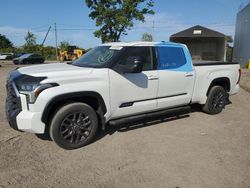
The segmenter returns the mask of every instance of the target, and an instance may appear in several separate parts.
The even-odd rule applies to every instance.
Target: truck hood
[[[68,75],[73,75],[82,74],[82,75],[91,73],[93,68],[86,68],[75,66],[70,64],[62,63],[55,63],[51,64],[37,65],[34,66],[24,67],[17,70],[22,74],[24,74],[33,76],[37,76],[56,77],[64,77]]]

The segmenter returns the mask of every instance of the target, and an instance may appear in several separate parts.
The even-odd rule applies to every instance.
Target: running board
[[[125,123],[138,121],[144,119],[155,118],[164,115],[179,115],[186,114],[190,112],[191,108],[190,106],[182,106],[184,107],[179,107],[168,109],[163,110],[154,112],[150,112],[137,115],[126,117],[121,118],[112,120],[109,121],[109,125],[114,125],[123,124]]]

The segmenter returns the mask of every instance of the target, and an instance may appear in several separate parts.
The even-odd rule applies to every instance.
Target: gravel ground
[[[108,127],[107,131],[100,132],[95,142],[83,148],[71,151],[66,151],[58,147],[51,141],[33,134],[16,132],[10,128],[4,117],[5,81],[8,72],[16,67],[8,63],[2,63],[3,67],[0,68],[0,165],[0,187],[105,187],[109,188],[116,187],[142,188],[149,187],[192,188],[196,187],[223,188],[250,188],[250,94],[242,89],[239,94],[231,97],[232,104],[226,107],[222,114],[212,116],[196,111],[180,118],[168,118],[163,121],[146,122],[139,124],[133,124],[128,127]]]
[[[250,93],[250,70],[248,69],[242,69],[242,75],[240,84],[242,88],[243,88]]]

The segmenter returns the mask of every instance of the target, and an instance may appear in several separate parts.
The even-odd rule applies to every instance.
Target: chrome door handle
[[[185,77],[192,77],[194,74],[190,72],[186,72],[188,73],[185,73]]]
[[[150,75],[149,77],[148,75],[148,80],[158,80],[158,76]]]

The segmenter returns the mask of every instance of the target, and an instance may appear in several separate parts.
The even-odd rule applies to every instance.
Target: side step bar
[[[138,121],[143,119],[147,119],[154,118],[165,115],[179,115],[186,114],[190,112],[191,108],[190,106],[182,106],[184,107],[179,107],[168,109],[163,110],[154,112],[146,113],[141,114],[127,117],[120,118],[118,119],[114,119],[109,121],[109,125],[114,125],[123,124],[125,123]]]

